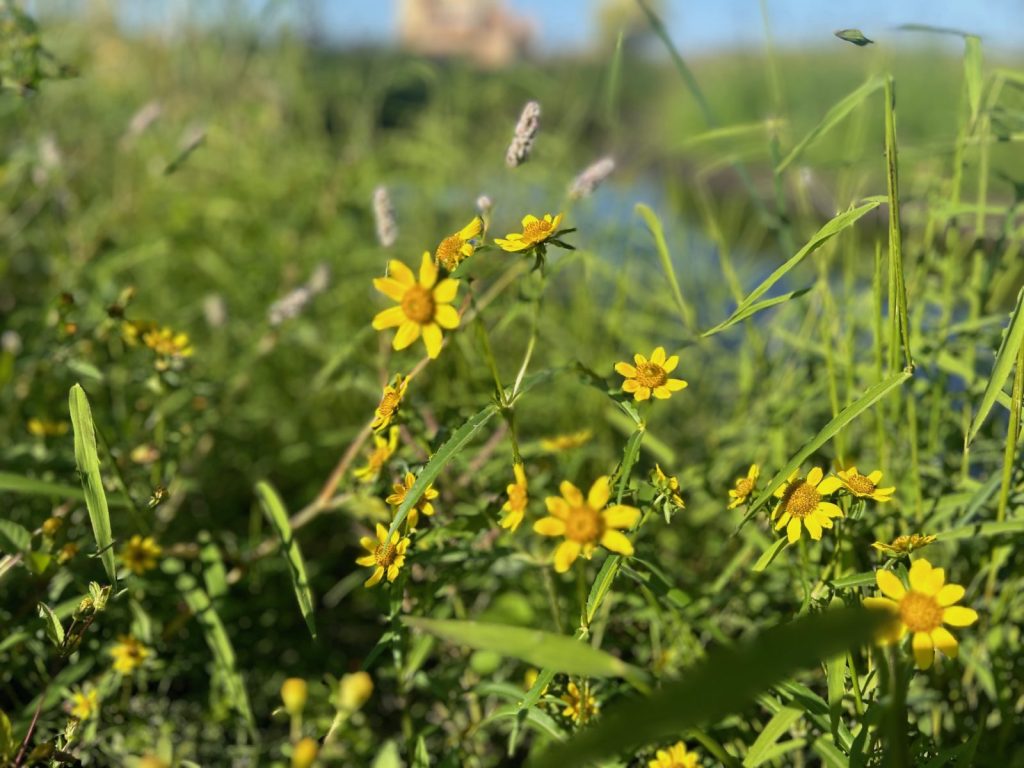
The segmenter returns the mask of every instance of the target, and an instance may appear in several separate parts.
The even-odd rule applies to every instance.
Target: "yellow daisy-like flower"
[[[386,575],[388,582],[394,582],[404,562],[410,541],[407,537],[401,537],[397,531],[389,539],[387,529],[379,523],[376,526],[376,540],[372,537],[367,536],[360,538],[360,545],[370,553],[357,559],[356,563],[362,566],[374,568],[374,572],[364,584],[367,588],[372,587],[379,583]]]
[[[524,468],[521,463],[514,463],[513,468],[515,482],[506,487],[508,499],[502,508],[503,515],[499,522],[500,526],[515,532],[523,520],[528,502],[528,487]]]
[[[945,584],[944,568],[934,568],[925,558],[913,562],[909,571],[910,590],[892,571],[881,569],[876,572],[877,585],[885,597],[864,598],[864,606],[892,612],[894,619],[879,638],[882,643],[898,642],[909,632],[913,634],[911,643],[916,666],[921,669],[928,669],[933,663],[935,649],[952,658],[956,658],[958,651],[958,641],[942,624],[964,628],[976,622],[979,614],[973,609],[956,605],[965,595],[965,588],[956,584]]]
[[[920,549],[936,541],[936,535],[911,534],[898,536],[889,545],[883,542],[877,541],[872,544],[872,547],[892,557],[906,555],[918,549]]]
[[[697,768],[699,756],[695,753],[688,751],[684,743],[680,741],[666,749],[658,750],[654,759],[648,762],[648,768]]]
[[[141,335],[142,343],[154,352],[157,358],[155,366],[158,370],[165,370],[175,364],[182,362],[184,358],[192,356],[194,351],[187,334],[182,332],[175,332],[169,327],[146,329]]]
[[[120,557],[125,566],[134,574],[140,575],[157,567],[157,561],[162,553],[162,549],[151,536],[143,537],[139,535],[133,535],[121,550]]]
[[[859,498],[870,498],[879,502],[887,502],[891,500],[895,487],[881,488],[877,487],[883,475],[881,471],[877,470],[865,476],[858,472],[855,465],[845,470],[839,470],[837,474],[843,485],[850,493]]]
[[[842,511],[836,504],[823,500],[842,486],[841,481],[834,476],[824,477],[821,468],[813,468],[806,478],[799,478],[797,470],[793,472],[786,483],[779,487],[774,494],[780,499],[773,512],[772,519],[777,519],[776,530],[786,527],[789,542],[794,543],[800,538],[802,530],[805,527],[813,540],[820,540],[823,528],[833,528],[832,518],[844,516]]]
[[[634,507],[618,504],[605,508],[611,496],[608,476],[596,479],[585,499],[579,488],[565,480],[559,486],[561,497],[547,497],[545,501],[549,515],[534,523],[534,531],[545,536],[566,537],[554,552],[555,571],[565,573],[581,554],[589,560],[598,543],[609,550],[625,556],[631,556],[634,551],[632,543],[620,530],[634,526],[640,517],[640,511]]]
[[[458,291],[458,281],[449,278],[438,281],[438,269],[428,251],[423,253],[418,282],[411,269],[397,259],[389,261],[389,277],[373,279],[374,288],[399,304],[377,314],[372,321],[373,329],[380,330],[398,327],[393,342],[393,349],[400,350],[408,347],[422,335],[428,355],[431,359],[436,358],[440,352],[443,340],[442,328],[451,329],[458,327],[460,320],[459,314],[452,304]]]
[[[406,519],[408,530],[412,530],[417,526],[420,512],[426,516],[432,516],[435,511],[432,500],[437,498],[439,494],[430,484],[426,489],[409,512]],[[386,497],[386,502],[396,508],[402,504],[417,478],[413,473],[407,472],[402,483],[393,483],[393,493]]]
[[[385,386],[379,403],[375,411],[374,419],[371,425],[372,429],[379,432],[388,427],[399,410],[409,382],[409,378],[398,374],[392,383]]]
[[[685,380],[669,378],[668,374],[676,368],[679,359],[676,355],[666,358],[665,348],[658,346],[652,353],[650,359],[639,353],[634,355],[635,366],[625,362],[619,362],[613,368],[626,379],[622,386],[623,391],[634,395],[636,401],[648,400],[652,394],[659,399],[668,399],[673,392],[680,391],[688,386]]]
[[[118,643],[108,653],[113,659],[113,669],[117,672],[125,675],[130,674],[144,663],[146,659],[152,655],[152,651],[135,638],[128,635],[123,635],[118,638]]]
[[[49,437],[62,436],[68,432],[70,426],[68,422],[64,421],[56,421],[34,417],[27,420],[26,427],[27,431],[32,435],[38,437]]]
[[[567,451],[581,446],[587,443],[592,437],[592,431],[589,429],[584,429],[574,433],[558,435],[540,439],[540,446],[545,451],[553,453]]]
[[[482,218],[476,217],[459,231],[443,239],[438,246],[434,255],[435,260],[449,272],[453,271],[467,258],[473,255],[476,246],[472,241],[480,235],[483,227]]]
[[[667,476],[662,470],[657,463],[651,474],[651,481],[660,494],[669,500],[675,506],[680,509],[685,509],[685,502],[680,494],[680,484],[677,478],[673,476]]]
[[[733,509],[748,501],[754,492],[760,471],[759,467],[756,463],[751,465],[746,476],[742,477],[736,479],[734,489],[729,490],[730,503],[727,508]]]
[[[495,238],[494,242],[506,252],[521,252],[542,244],[548,240],[558,232],[564,215],[560,213],[553,217],[549,214],[545,214],[542,220],[533,215],[526,215],[521,222],[523,230],[521,233],[510,233],[504,238]]]
[[[354,476],[361,481],[367,483],[375,481],[384,467],[396,450],[400,430],[396,427],[390,428],[387,438],[377,435],[373,435],[374,446],[364,466],[353,470]]]
[[[595,717],[599,709],[599,705],[596,699],[589,690],[589,686],[585,684],[583,690],[573,682],[569,681],[566,691],[560,698],[566,705],[562,712],[563,716],[570,718],[576,723],[582,725]]]
[[[72,716],[84,721],[98,714],[99,708],[99,702],[97,690],[90,686],[86,686],[78,690],[71,692],[71,699],[69,703],[69,711]]]

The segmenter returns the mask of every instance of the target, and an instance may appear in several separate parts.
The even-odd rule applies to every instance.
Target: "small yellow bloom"
[[[566,705],[562,712],[563,716],[570,718],[577,724],[583,725],[597,715],[599,709],[599,705],[596,699],[590,692],[589,685],[585,684],[582,691],[574,682],[569,681],[566,692],[560,698]]]
[[[802,528],[806,528],[812,539],[820,540],[823,528],[833,528],[832,518],[844,516],[842,510],[836,505],[823,499],[841,488],[841,481],[834,476],[824,477],[821,468],[813,468],[806,478],[798,478],[798,471],[794,471],[786,482],[776,490],[775,494],[780,500],[773,511],[772,520],[778,519],[775,527],[776,531],[786,526],[789,543],[795,543],[801,536]]]
[[[361,708],[372,695],[374,686],[371,676],[365,670],[343,675],[339,684],[338,701],[339,708],[345,711],[354,712]]]
[[[483,223],[481,218],[477,217],[459,231],[443,239],[435,251],[434,259],[449,272],[454,271],[461,262],[473,255],[475,248],[473,240],[481,234]]]
[[[374,287],[398,304],[377,314],[372,321],[373,329],[380,330],[398,327],[393,342],[394,349],[400,350],[409,346],[422,335],[428,356],[433,359],[440,353],[443,340],[442,328],[451,329],[458,327],[460,320],[458,312],[451,304],[456,298],[459,282],[449,278],[438,281],[438,269],[428,251],[423,253],[418,281],[409,267],[397,260],[389,261],[389,276],[372,280]]]
[[[173,365],[180,364],[184,358],[192,356],[194,351],[187,334],[173,331],[170,327],[158,328],[154,327],[142,332],[140,337],[144,345],[152,350],[156,355],[155,367],[159,370],[165,370]]]
[[[118,673],[127,675],[138,669],[153,652],[134,637],[127,635],[123,635],[118,638],[118,643],[109,651],[109,655],[114,659],[113,668]]]
[[[936,535],[911,534],[898,536],[889,544],[877,541],[872,544],[872,547],[892,557],[906,555],[918,549],[920,549],[932,543],[936,540]]]
[[[540,445],[543,450],[553,453],[567,451],[581,446],[587,443],[592,437],[592,431],[589,429],[584,429],[574,433],[558,435],[540,439]]]
[[[439,494],[430,484],[410,510],[406,519],[409,531],[417,527],[420,512],[426,516],[432,516],[435,511],[432,500],[437,498]],[[386,497],[386,502],[397,509],[404,501],[417,479],[413,473],[407,472],[402,483],[393,483],[393,493]]]
[[[659,345],[652,353],[650,359],[639,353],[634,355],[635,366],[625,362],[620,362],[615,365],[615,371],[626,378],[622,386],[623,391],[632,394],[637,402],[647,400],[653,395],[659,399],[668,399],[673,392],[680,391],[688,386],[686,381],[667,376],[678,366],[678,356],[674,355],[666,359],[665,349]]]
[[[500,526],[515,532],[523,520],[528,502],[528,487],[524,468],[521,463],[514,463],[513,468],[515,482],[507,486],[508,499],[502,508],[503,515],[500,521]]]
[[[630,557],[634,551],[632,543],[620,530],[634,526],[640,517],[640,511],[634,507],[617,504],[605,508],[611,496],[608,476],[596,479],[585,499],[579,488],[565,480],[559,486],[561,497],[547,497],[545,501],[549,515],[534,523],[534,531],[545,536],[566,538],[557,548],[554,556],[555,570],[560,573],[566,572],[580,555],[589,559],[598,544],[612,551]]]
[[[69,708],[70,714],[74,717],[84,721],[98,714],[99,708],[99,702],[97,690],[88,685],[76,691],[71,691],[71,699]]]
[[[26,430],[35,437],[52,437],[61,436],[67,433],[69,429],[69,423],[65,421],[56,421],[32,417],[26,423]]]
[[[859,498],[870,498],[879,502],[887,502],[891,500],[895,487],[881,488],[877,487],[883,475],[879,469],[866,476],[859,473],[855,465],[846,470],[839,470],[837,474],[843,485],[850,493]]]
[[[680,509],[685,509],[685,502],[680,494],[680,484],[678,480],[675,476],[667,476],[662,470],[657,463],[651,474],[651,482],[661,495],[667,499],[676,507]]]
[[[281,697],[285,708],[290,714],[295,715],[300,714],[305,707],[308,695],[308,685],[304,679],[298,678],[288,678],[283,682],[280,692]]]
[[[535,668],[529,668],[524,675],[524,687],[527,691],[531,690],[536,683],[539,677],[539,671]],[[546,695],[551,684],[544,686],[540,693],[541,696]]]
[[[760,470],[758,464],[752,464],[749,469],[747,475],[736,479],[734,489],[729,490],[730,502],[727,509],[733,509],[748,501],[754,492],[759,475]]]
[[[42,533],[46,536],[52,538],[59,532],[63,524],[63,519],[56,517],[48,517],[43,523],[41,527]]]
[[[542,244],[554,236],[558,231],[564,215],[560,213],[553,217],[549,214],[545,214],[542,220],[532,215],[526,215],[521,222],[523,229],[522,233],[510,233],[504,238],[495,238],[494,242],[506,252],[521,252]]]
[[[133,535],[121,550],[120,557],[125,566],[134,574],[140,575],[157,567],[157,560],[162,553],[162,549],[151,536],[143,537],[139,535]]]
[[[385,385],[381,399],[375,411],[375,416],[371,426],[374,431],[381,431],[389,426],[399,409],[410,379],[398,374],[392,384]]]
[[[935,568],[924,558],[913,562],[909,571],[910,590],[906,588],[897,575],[883,568],[876,572],[877,585],[885,597],[866,597],[863,602],[866,607],[890,611],[894,618],[878,640],[883,643],[899,642],[908,632],[912,633],[912,648],[916,666],[921,669],[928,669],[933,663],[935,649],[952,658],[956,658],[958,651],[958,641],[942,624],[964,628],[976,622],[979,614],[973,609],[956,605],[964,596],[965,590],[962,586],[945,582],[944,568]]]
[[[369,456],[365,466],[355,469],[353,473],[356,478],[365,483],[370,483],[374,482],[397,448],[399,429],[393,426],[389,431],[387,438],[379,435],[373,435],[374,447]]]
[[[410,540],[396,532],[389,539],[387,529],[379,523],[376,526],[377,541],[368,536],[360,538],[360,545],[369,553],[357,559],[356,563],[362,566],[374,568],[374,572],[364,584],[365,588],[375,586],[386,574],[388,582],[394,582],[405,560]]]
[[[699,756],[695,753],[688,751],[684,743],[680,741],[666,749],[657,751],[655,759],[648,761],[648,768],[697,768]]]
[[[319,750],[319,744],[314,738],[306,737],[297,742],[293,748],[291,760],[291,768],[311,768],[317,758]]]

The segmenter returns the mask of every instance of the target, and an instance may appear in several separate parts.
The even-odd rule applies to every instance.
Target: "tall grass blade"
[[[751,746],[742,763],[743,768],[756,768],[772,757],[770,752],[779,740],[803,714],[802,710],[788,707],[784,707],[776,712]]]
[[[1024,340],[1024,287],[1018,294],[1016,304],[1002,337],[1001,343],[996,355],[994,365],[979,406],[971,424],[967,437],[968,446],[974,441],[980,428],[988,416],[1012,371],[1017,353]]]
[[[890,304],[890,312],[894,332],[891,337],[893,348],[890,359],[891,371],[896,369],[895,341],[898,335],[903,347],[906,367],[913,368],[913,362],[909,339],[909,330],[906,289],[904,278],[898,172],[898,159],[895,120],[895,93],[893,80],[890,75],[885,81],[885,147],[887,174],[887,189],[889,213],[889,236],[890,294],[895,296],[896,304],[895,310]]]
[[[664,234],[663,228],[659,218],[649,206],[639,202],[635,207],[636,212],[643,218],[654,240],[661,264],[673,296],[680,319],[685,327],[692,330],[697,326],[693,310],[684,299],[678,281]]]
[[[964,72],[965,84],[971,116],[970,121],[972,125],[977,121],[981,105],[983,85],[981,40],[978,36],[969,34],[964,37],[965,48],[964,53]]]

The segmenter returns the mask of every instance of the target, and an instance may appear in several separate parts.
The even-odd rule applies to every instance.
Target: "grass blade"
[[[316,630],[313,598],[308,582],[304,560],[301,551],[292,531],[284,505],[275,489],[267,481],[259,481],[255,488],[263,512],[280,537],[283,553],[288,564],[295,593],[304,619],[313,639],[317,636]]]
[[[724,330],[764,310],[802,296],[809,292],[810,288],[803,288],[775,297],[754,303],[742,310],[738,310],[726,321],[703,333],[701,337],[708,337]]]
[[[73,425],[75,459],[83,486],[86,504],[95,539],[107,576],[113,585],[117,584],[115,559],[112,547],[112,532],[106,496],[100,472],[95,429],[87,396],[79,384],[74,384],[69,394],[70,417]]]
[[[777,742],[803,714],[802,710],[783,706],[771,719],[758,736],[743,761],[743,768],[755,768],[771,758],[770,752]]]
[[[898,173],[898,159],[895,124],[895,96],[893,80],[890,75],[885,81],[885,150],[887,173],[887,190],[889,214],[888,242],[889,256],[890,296],[895,296],[896,308],[889,307],[892,326],[890,364],[890,370],[896,370],[896,338],[900,339],[904,352],[906,366],[912,368],[913,362],[910,348],[906,290],[904,279]]]
[[[979,406],[970,427],[967,437],[967,446],[972,443],[1002,390],[1013,368],[1017,352],[1024,341],[1024,287],[1018,294],[1016,305],[1012,313],[996,355],[994,365]]]
[[[662,225],[658,217],[651,208],[639,202],[635,207],[636,212],[643,218],[654,239],[659,258],[673,295],[679,315],[685,327],[692,329],[697,327],[693,310],[684,300],[672,262],[670,253],[665,239]]]
[[[976,121],[980,110],[983,84],[981,39],[975,35],[969,34],[964,37],[965,48],[964,53],[964,79],[971,115],[970,122],[972,126]]]

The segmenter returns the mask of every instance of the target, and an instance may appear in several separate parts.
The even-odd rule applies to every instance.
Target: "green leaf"
[[[566,674],[594,677],[619,677],[632,681],[640,681],[645,677],[642,671],[605,652],[571,637],[517,626],[466,621],[403,617],[403,623],[452,642],[479,650],[488,650],[532,664]]]
[[[51,482],[34,478],[23,477],[12,473],[0,472],[0,491],[5,491],[28,495],[40,495],[75,499],[85,502],[85,495],[81,488],[63,484]]]
[[[983,84],[981,39],[977,36],[968,34],[964,38],[965,47],[964,54],[964,79],[971,115],[971,124],[976,121],[980,110]]]
[[[869,571],[845,576],[834,580],[828,583],[832,589],[837,590],[861,587],[866,586],[872,586],[876,584],[876,578],[875,571]]]
[[[591,587],[586,604],[586,621],[588,625],[592,622],[598,609],[610,590],[617,574],[621,563],[621,556],[611,554],[605,560]]]
[[[895,119],[895,94],[893,78],[887,75],[884,85],[885,109],[885,151],[887,174],[889,274],[889,309],[891,328],[890,370],[896,370],[898,357],[895,339],[899,338],[903,348],[906,366],[912,369],[913,363],[910,347],[906,290],[904,278],[898,171],[898,158]]]
[[[7,540],[15,551],[25,551],[29,549],[31,542],[31,532],[19,524],[9,520],[0,520],[0,536]]]
[[[6,762],[14,757],[15,743],[11,723],[6,713],[0,710],[0,763],[6,764]]]
[[[1017,353],[1024,340],[1024,287],[1018,294],[1016,305],[1011,315],[995,358],[993,369],[967,436],[967,444],[970,445],[976,437],[980,428],[989,414],[996,400],[998,394],[1000,394],[1013,368]]]
[[[400,755],[399,748],[395,741],[389,740],[383,744],[373,760],[372,768],[403,768],[403,764]]]
[[[82,481],[86,504],[96,543],[107,575],[112,584],[117,585],[115,558],[112,547],[111,526],[106,496],[100,472],[95,429],[87,396],[80,384],[74,384],[69,393],[70,415],[73,427],[76,464]]]
[[[763,572],[783,549],[788,545],[788,539],[784,536],[773,541],[765,550],[756,562],[752,568],[753,572]]]
[[[564,743],[551,747],[530,764],[536,768],[571,768],[664,739],[675,738],[684,729],[714,722],[749,705],[758,694],[802,669],[812,669],[825,659],[869,642],[886,617],[860,608],[846,608],[807,616],[765,631],[755,638],[735,647],[714,651],[706,659],[690,668],[682,679],[665,683],[651,696],[622,702],[617,706],[610,706],[595,725],[581,731]]]
[[[845,691],[847,663],[847,655],[839,654],[827,660],[825,665],[829,711],[830,725],[833,735],[837,732],[840,718],[842,713],[842,704]]]
[[[38,605],[38,611],[40,616],[43,620],[47,636],[57,649],[61,649],[63,646],[65,634],[62,624],[51,609],[44,603],[40,602]]]
[[[738,309],[726,322],[703,333],[701,337],[707,337],[715,334],[764,310],[802,296],[809,292],[810,288],[803,288],[786,293],[779,296],[754,303],[742,310]]]
[[[861,47],[874,43],[874,41],[866,37],[862,31],[858,29],[844,29],[834,32],[835,37]]]
[[[780,738],[791,728],[793,724],[803,716],[803,712],[798,709],[783,706],[771,719],[751,746],[742,764],[744,768],[755,768],[771,758],[769,752]]]
[[[679,316],[685,328],[692,329],[696,327],[696,320],[692,309],[684,299],[674,269],[671,257],[660,220],[650,207],[638,202],[635,207],[636,212],[643,218],[654,239],[656,248],[660,259],[662,268],[672,292]]]
[[[265,516],[276,531],[281,541],[283,553],[288,563],[293,586],[301,611],[312,637],[316,638],[316,632],[313,600],[306,573],[305,563],[289,522],[287,513],[282,501],[274,488],[267,481],[259,481],[255,489]]]
[[[1002,535],[1018,535],[1024,533],[1024,518],[1015,520],[983,522],[967,525],[936,534],[937,541],[946,541]]]

